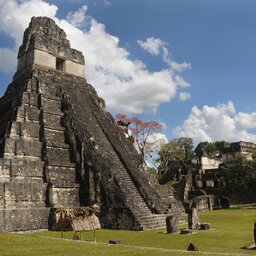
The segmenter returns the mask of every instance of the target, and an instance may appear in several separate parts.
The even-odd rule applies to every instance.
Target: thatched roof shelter
[[[100,222],[96,214],[99,213],[100,209],[99,205],[95,203],[95,205],[87,207],[71,208],[62,208],[57,210],[56,215],[56,225],[55,230],[58,231],[73,231],[78,232],[89,231],[99,229],[101,228]]]

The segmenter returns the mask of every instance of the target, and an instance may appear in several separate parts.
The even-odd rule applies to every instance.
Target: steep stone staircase
[[[70,107],[72,107],[75,119],[74,124],[76,121],[83,124],[85,129],[90,131],[91,137],[90,139],[93,140],[98,152],[102,152],[100,153],[111,162],[112,177],[118,185],[123,197],[126,204],[130,209],[136,220],[136,224],[138,229],[145,229],[165,227],[165,222],[166,214],[153,214],[147,205],[123,164],[111,144],[98,121],[94,113],[94,111],[98,113],[97,105],[93,101],[87,89],[82,92],[80,88],[80,97],[78,97],[70,91],[65,91],[69,98],[73,98],[69,101],[77,104]],[[74,84],[74,86],[78,86],[81,84]],[[86,110],[86,114],[84,110],[81,112],[82,109]],[[168,210],[166,208],[166,213]]]

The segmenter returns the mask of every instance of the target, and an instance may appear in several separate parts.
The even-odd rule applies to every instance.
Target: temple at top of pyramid
[[[46,17],[33,17],[28,28],[25,32],[23,42],[18,55],[18,67],[12,83],[8,87],[6,92],[0,100],[0,229],[11,231],[49,229],[54,229],[56,212],[60,208],[72,208],[100,203],[101,207],[100,220],[102,227],[108,228],[141,230],[165,226],[165,220],[168,215],[174,215],[181,221],[185,210],[181,203],[174,198],[172,188],[167,186],[160,186],[153,174],[144,170],[142,157],[136,151],[132,143],[128,140],[117,126],[112,116],[105,109],[105,103],[97,94],[94,88],[83,79],[84,67],[84,56],[79,52],[71,48],[63,30],[58,27],[53,20]]]
[[[30,69],[36,66],[43,68],[47,68],[56,69],[64,72],[82,77],[84,77],[84,57],[81,52],[71,48],[69,40],[67,40],[65,32],[60,28],[56,25],[54,21],[45,17],[33,17],[28,28],[26,30],[24,34],[23,43],[19,48],[18,59],[17,75],[22,74],[26,69]]]

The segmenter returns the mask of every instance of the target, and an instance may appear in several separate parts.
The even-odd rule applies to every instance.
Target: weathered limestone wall
[[[202,170],[213,169],[218,169],[220,164],[222,163],[222,161],[214,159],[213,159],[206,157],[202,157],[201,160],[201,168]]]
[[[26,69],[31,69],[35,66],[40,66],[46,68],[55,69],[56,71],[56,56],[52,55],[51,53],[36,49],[34,49],[27,52],[20,57],[18,61],[18,65],[17,72],[20,73]],[[59,56],[64,59],[62,60],[64,61],[63,66],[63,70],[59,70],[70,74],[72,74],[77,76],[84,77],[84,64],[81,64],[68,59],[65,59],[65,56]]]
[[[50,208],[42,208],[36,207],[38,208],[30,208],[8,209],[0,210],[0,230],[11,231],[19,231],[34,230],[47,229],[48,227],[48,220],[50,212]]]
[[[85,72],[84,67],[85,66],[67,59],[65,62],[65,72],[69,74],[72,74],[77,76],[84,77]]]
[[[35,49],[34,50],[34,59],[32,61],[32,65],[39,65],[50,68],[55,69],[56,69],[56,57],[51,54],[50,53]]]

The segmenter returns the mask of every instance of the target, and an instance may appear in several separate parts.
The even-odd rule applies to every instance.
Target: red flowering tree
[[[148,142],[150,135],[161,132],[163,129],[163,124],[160,123],[155,121],[144,122],[136,117],[129,118],[128,116],[119,113],[116,116],[117,123],[126,135],[127,138],[133,142],[134,142],[135,146],[140,153],[141,153],[144,158],[146,153],[150,153],[150,147]]]

